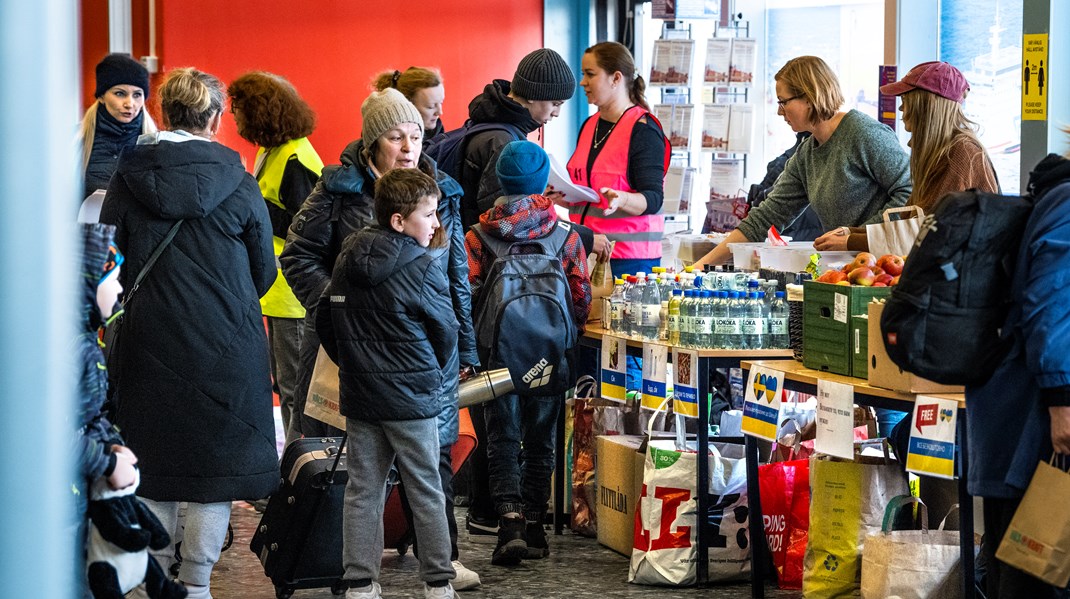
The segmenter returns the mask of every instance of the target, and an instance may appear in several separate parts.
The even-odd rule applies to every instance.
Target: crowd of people
[[[458,387],[462,376],[497,365],[479,350],[475,330],[499,243],[518,252],[564,228],[560,260],[570,295],[564,307],[581,333],[592,302],[587,255],[608,258],[614,273],[647,271],[661,262],[663,182],[671,154],[665,135],[644,97],[645,85],[626,46],[602,41],[583,53],[579,83],[567,61],[551,49],[534,50],[520,61],[511,80],[494,79],[471,101],[454,173],[438,167],[436,143],[450,135],[441,121],[445,79],[432,67],[379,72],[361,106],[362,135],[344,148],[337,164],[325,166],[310,141],[316,116],[291,83],[278,75],[253,70],[227,84],[195,68],[173,69],[155,91],[143,66],[126,55],[110,54],[96,66],[96,98],[81,125],[85,191],[106,190],[98,224],[83,226],[80,421],[76,424],[81,490],[102,477],[113,490],[130,486],[139,475],[137,494],[168,531],[172,542],[151,552],[166,571],[175,563],[175,543],[182,540],[177,577],[192,598],[210,598],[211,576],[226,534],[233,500],[267,500],[279,483],[271,394],[278,394],[287,445],[302,436],[339,436],[342,432],[303,414],[317,355],[322,349],[340,366],[339,404],[349,442],[342,548],[347,599],[378,599],[384,488],[392,465],[398,469],[427,598],[479,587],[481,578],[459,561],[451,452],[458,435]],[[865,223],[877,222],[885,209],[910,204],[928,210],[948,190],[999,189],[991,163],[961,107],[970,87],[957,68],[942,62],[923,63],[881,91],[902,96],[903,125],[912,134],[909,157],[890,129],[858,111],[846,111],[835,72],[817,56],[790,59],[775,75],[778,112],[802,140],[762,202],[698,266],[724,263],[731,242],[763,239],[769,226],[785,227],[809,207],[827,232],[814,242],[817,249],[866,249]],[[1070,454],[1070,387],[1048,334],[1032,333],[1064,321],[1053,301],[1065,276],[1047,276],[1065,257],[1070,217],[1058,202],[1069,194],[1067,160],[1053,155],[1039,166],[1029,187],[1039,206],[1022,259],[1041,274],[1015,279],[1020,350],[1007,358],[1007,370],[967,402],[971,422],[987,418],[974,407],[1010,388],[1026,389],[1028,406],[1001,420],[1020,424],[1024,441],[1011,464],[971,482],[971,492],[986,498],[986,524],[999,531],[1024,491],[1023,467],[1052,451]],[[555,426],[564,396],[513,393],[471,411],[480,446],[471,458],[467,531],[496,539],[491,564],[508,566],[550,555],[543,527],[554,460]],[[581,203],[548,186],[549,158],[527,136],[552,122],[579,87],[596,111],[583,125],[567,169],[574,183],[594,189],[599,199]],[[236,152],[213,140],[229,108],[242,138],[259,146],[251,175]],[[1029,588],[1031,597],[1060,596],[992,559],[998,589]],[[971,463],[1004,464],[988,454],[1004,454],[990,430],[970,439]],[[105,359],[97,333],[113,316],[123,289],[121,336]],[[158,97],[163,126],[158,128],[144,106],[152,91]],[[888,413],[880,424],[887,431],[902,414]],[[85,538],[84,508],[77,538]]]

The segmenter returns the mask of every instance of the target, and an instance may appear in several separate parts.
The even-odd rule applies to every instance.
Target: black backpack
[[[572,297],[561,256],[571,230],[569,223],[559,221],[551,234],[542,238],[513,242],[507,242],[487,235],[478,224],[472,227],[484,249],[494,260],[480,289],[474,316],[477,347],[481,363],[488,368],[508,368],[515,387],[515,392],[522,395],[553,395],[566,392],[573,384],[573,351],[577,342],[578,332],[574,321]]]
[[[436,162],[438,170],[446,173],[457,181],[461,181],[461,172],[468,139],[481,132],[495,130],[501,130],[510,133],[513,137],[513,141],[523,139],[527,137],[515,126],[508,123],[486,123],[472,124],[471,120],[467,120],[461,127],[447,132],[439,138],[434,139],[422,153],[431,158]]]
[[[1001,331],[1011,303],[1010,292],[1012,273],[1023,233],[1033,205],[1029,197],[1005,196],[973,190],[947,194],[925,218],[897,285],[893,287],[881,318],[881,328],[888,355],[900,368],[939,383],[953,385],[977,385],[986,381],[1005,354],[1009,340],[1001,339]]]

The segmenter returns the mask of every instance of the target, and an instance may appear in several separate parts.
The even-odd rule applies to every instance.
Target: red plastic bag
[[[778,576],[778,587],[782,589],[802,589],[803,561],[807,543],[810,495],[809,484],[809,461],[805,459],[787,461],[759,466],[760,495],[762,499],[763,525],[770,550]]]

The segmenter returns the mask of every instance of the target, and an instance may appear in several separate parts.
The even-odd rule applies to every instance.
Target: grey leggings
[[[226,535],[231,513],[231,502],[225,502],[205,504],[191,502],[187,504],[181,540],[182,562],[179,573],[179,581],[200,586],[209,586],[212,570],[219,558]],[[159,502],[142,498],[142,500],[158,518],[171,537],[171,544],[160,551],[149,550],[166,572],[174,562],[175,546],[177,536],[180,502]]]

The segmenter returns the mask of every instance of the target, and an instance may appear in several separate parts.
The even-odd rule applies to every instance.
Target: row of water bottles
[[[776,291],[776,281],[762,282],[756,279],[748,280],[745,291],[703,289],[702,277],[689,278],[688,273],[669,275],[662,269],[656,269],[649,277],[643,272],[618,280],[609,301],[609,331],[651,341],[660,340],[682,347],[721,349],[779,349],[789,347],[788,332],[788,307],[784,291]]]

